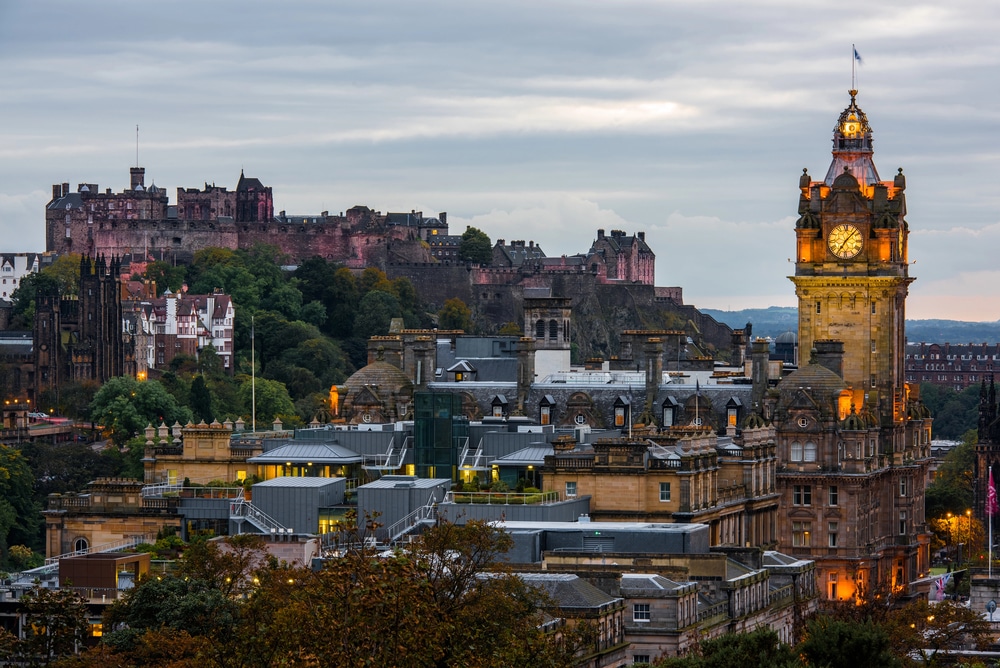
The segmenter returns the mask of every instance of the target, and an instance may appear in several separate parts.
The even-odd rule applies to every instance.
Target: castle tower
[[[911,279],[908,275],[905,181],[901,168],[893,181],[880,181],[872,157],[872,131],[865,113],[857,106],[855,89],[851,91],[850,105],[841,113],[833,132],[833,159],[824,181],[812,181],[805,169],[800,179],[799,218],[796,224],[796,254],[795,275],[791,277],[798,298],[799,342],[801,351],[810,351],[818,340],[840,340],[844,345],[842,376],[853,392],[853,404],[867,407],[879,417],[891,452],[901,452],[904,447],[900,427],[905,420],[906,389],[904,381],[905,301]]]

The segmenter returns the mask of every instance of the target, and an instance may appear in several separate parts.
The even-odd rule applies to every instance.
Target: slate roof
[[[641,592],[649,590],[673,590],[681,587],[688,583],[682,583],[676,582],[662,576],[654,574],[642,574],[624,573],[620,581],[620,587],[623,594],[628,594]]]
[[[563,609],[576,608],[590,609],[599,608],[621,602],[621,598],[612,597],[574,574],[556,573],[517,573],[519,577],[528,584],[542,589]]]

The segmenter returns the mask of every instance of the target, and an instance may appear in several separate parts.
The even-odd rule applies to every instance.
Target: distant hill
[[[935,319],[926,320],[906,320],[906,328],[907,340],[911,342],[944,343],[1000,343],[1000,322],[971,322]],[[748,309],[737,311],[726,311],[704,308],[700,311],[735,329],[742,328],[748,323],[752,323],[752,333],[754,337],[775,337],[785,332],[797,330],[797,309],[792,307],[769,307],[760,309]]]

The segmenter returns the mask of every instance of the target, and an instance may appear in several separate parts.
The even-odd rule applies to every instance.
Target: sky
[[[791,281],[799,177],[804,166],[816,180],[827,173],[834,124],[850,98],[853,43],[864,62],[857,67],[858,102],[873,127],[876,165],[884,181],[904,167],[913,276],[906,316],[981,321],[1000,320],[1000,103],[1000,4],[968,0],[852,3],[819,1],[482,1],[256,2],[249,0],[147,2],[0,0],[0,252],[44,251],[44,209],[54,183],[92,183],[121,192],[136,161],[146,169],[146,181],[167,189],[173,204],[177,187],[235,186],[241,170],[273,188],[275,209],[294,214],[338,213],[359,204],[381,211],[447,212],[452,234],[474,225],[493,238],[534,240],[550,256],[586,252],[599,229],[643,232],[656,255],[656,285],[684,287],[684,302],[703,308],[737,309],[796,305]]]

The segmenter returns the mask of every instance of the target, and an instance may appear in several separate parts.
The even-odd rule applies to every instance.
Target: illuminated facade
[[[767,403],[775,425],[779,461],[778,484],[783,509],[779,529],[779,548],[816,560],[822,593],[829,599],[850,599],[860,590],[890,586],[905,595],[908,584],[928,572],[930,539],[925,525],[923,492],[927,478],[931,421],[915,390],[905,384],[905,300],[912,278],[908,276],[905,180],[901,168],[892,181],[881,181],[873,162],[872,130],[852,91],[850,105],[840,114],[833,136],[833,159],[825,179],[813,182],[805,170],[800,180],[799,218],[796,224],[795,288],[798,299],[800,360],[810,360],[781,382]]]

